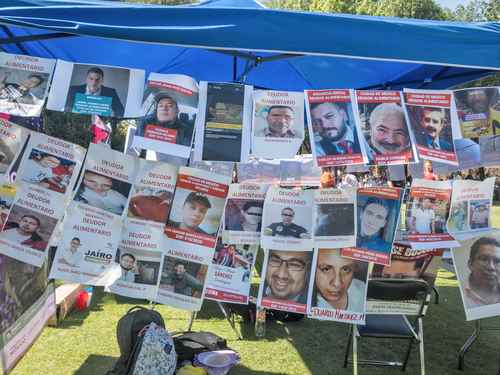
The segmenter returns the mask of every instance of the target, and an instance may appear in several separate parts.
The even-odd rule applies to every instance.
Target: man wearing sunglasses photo
[[[293,223],[295,213],[293,209],[289,207],[287,207],[281,210],[282,222],[276,222],[271,224],[265,228],[264,234],[271,236],[290,237],[301,238],[305,239],[310,238],[310,234],[308,232],[305,228],[297,224]]]

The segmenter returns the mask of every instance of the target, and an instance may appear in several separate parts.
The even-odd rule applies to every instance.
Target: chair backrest
[[[367,293],[367,300],[386,302],[390,304],[390,302],[396,302],[415,301],[418,305],[415,311],[416,315],[423,315],[425,312],[425,308],[429,298],[431,289],[427,282],[421,279],[398,279],[376,278],[368,280]],[[387,313],[391,313],[390,308],[389,307]]]

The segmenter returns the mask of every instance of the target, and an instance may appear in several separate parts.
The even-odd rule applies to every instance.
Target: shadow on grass
[[[104,356],[92,354],[85,361],[72,375],[91,375],[104,374],[113,367],[115,363],[118,358],[109,356]]]
[[[91,304],[89,308],[83,311],[79,311],[75,309],[70,312],[69,315],[56,327],[61,329],[68,328],[72,328],[76,326],[81,326],[86,318],[93,312],[98,311],[102,311],[105,303],[104,298],[104,292],[102,287],[94,287],[93,290]]]

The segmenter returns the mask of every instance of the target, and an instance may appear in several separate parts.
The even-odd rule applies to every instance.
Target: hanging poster
[[[449,213],[452,189],[451,181],[432,181],[421,179],[414,179],[409,194],[409,198],[406,206],[405,221],[406,231],[403,231],[403,239],[409,242],[414,250],[450,247],[455,247],[459,245],[455,240],[448,232],[446,225]]]
[[[143,94],[145,74],[143,70],[101,65],[81,64],[58,60],[47,104],[47,109],[82,114],[92,114],[102,116],[108,116],[120,118],[135,117],[140,117],[141,100]]]
[[[366,155],[364,142],[360,142],[360,138],[362,134],[356,122],[356,118],[353,111],[354,94],[353,90],[305,90],[306,102],[306,109],[309,133],[309,137],[315,161],[319,167],[338,166],[342,165],[361,164],[369,162]]]
[[[417,155],[412,134],[409,130],[407,115],[402,104],[403,102],[402,93],[398,91],[356,90],[356,98],[355,113],[358,118],[366,143],[366,148],[368,159],[368,163],[372,165],[388,165],[413,163],[418,161]]]
[[[473,232],[491,230],[491,218],[493,194],[495,186],[495,176],[482,181],[470,180],[454,180],[450,211],[447,223],[447,230],[456,238],[461,239],[473,235]]]
[[[0,52],[0,112],[16,116],[31,117],[35,117],[40,116],[41,112],[48,90],[56,60],[24,55],[9,54]]]
[[[465,312],[466,320],[470,320],[481,319],[500,315],[500,232],[497,230],[486,234],[482,234],[464,241],[460,241],[460,247],[452,250],[452,255],[456,273],[458,279]]]
[[[456,112],[461,132],[463,138],[475,138],[494,135],[500,125],[500,87],[475,87],[471,88],[458,90],[453,91],[457,111]]]
[[[176,241],[168,241],[168,248],[163,257],[157,295],[155,297],[156,302],[177,308],[193,311],[200,311],[203,300],[209,267],[212,261],[214,250],[208,248],[192,244],[190,245]]]
[[[219,175],[204,171],[187,167],[180,167],[177,180],[175,193],[169,218],[165,228],[165,233],[168,238],[188,243],[196,244],[214,249],[222,215],[224,211],[225,201],[228,193],[230,178],[226,176]]]
[[[309,283],[308,308],[308,315],[313,318],[323,320],[329,320],[357,324],[365,324],[365,305],[367,289],[368,263],[343,257],[340,255],[341,249],[320,248],[314,250],[311,277]]]
[[[357,189],[357,224],[356,247],[347,248],[343,248],[341,255],[347,257],[354,259],[372,262],[377,264],[390,265],[390,255],[398,223],[402,196],[402,190],[398,188],[388,187],[369,187]]]
[[[310,186],[319,186],[322,172],[321,168],[317,167],[314,162],[312,155],[306,155],[297,155],[292,159],[280,159],[280,185],[283,186],[295,187]]]
[[[145,149],[185,158],[189,158],[194,131],[194,126],[198,105],[198,86],[195,80],[188,76],[182,75],[150,73],[144,94],[142,109],[142,117],[139,121],[138,127],[133,138],[132,146],[138,149]]]
[[[115,259],[114,276],[114,282],[105,289],[113,293],[134,298],[144,298],[152,300],[155,296],[159,278],[162,253],[164,249],[164,226],[170,213],[177,176],[177,167],[164,163],[140,160],[140,169],[133,187],[128,207],[127,216],[124,221],[122,236]]]
[[[252,86],[233,83],[214,83],[201,81],[200,86],[200,97],[199,114],[196,119],[195,160],[214,161],[246,162],[250,151],[251,109]]]
[[[264,275],[260,282],[257,306],[265,308],[304,314],[307,312],[307,300],[313,252],[311,251],[266,250],[262,274]]]
[[[9,373],[32,345],[40,334],[48,321],[56,312],[55,296],[53,284],[48,282],[47,275],[47,261],[40,268],[16,260],[0,254],[0,360],[3,375]]]
[[[223,302],[242,304],[248,304],[250,289],[252,271],[259,246],[253,245],[236,245],[225,243],[218,241],[216,247],[214,257],[210,268],[205,295],[207,299]]]
[[[224,213],[224,226],[222,234],[222,240],[226,243],[237,245],[242,244],[251,244],[258,245],[260,241],[264,200],[269,185],[245,184],[230,184],[228,197]]]
[[[0,233],[0,253],[16,259],[40,267],[46,257],[47,245],[58,222],[63,217],[65,206],[58,193],[28,184],[16,184],[16,194],[3,227]]]
[[[314,225],[313,236],[315,247],[326,247],[333,248],[352,247],[356,246],[356,227],[357,223],[356,216],[356,188],[347,188],[339,189],[332,188],[315,190],[314,195],[313,220]]]
[[[500,131],[498,135],[486,137],[480,137],[479,141],[480,147],[480,158],[482,166],[491,167],[500,166]],[[500,118],[496,123],[500,124]]]
[[[454,139],[458,138],[458,124],[455,123],[454,118],[449,114],[455,110],[451,91],[441,90],[422,90],[404,89],[405,105],[408,115],[410,125],[414,135],[418,152],[420,158],[427,159],[453,165],[458,165],[457,157],[455,152]]]
[[[58,193],[60,197],[60,204],[65,206],[73,188],[85,156],[85,149],[75,144],[40,133],[32,133],[29,140],[21,161],[17,174],[17,181],[30,184],[35,187],[49,191]]]
[[[294,190],[271,186],[267,192],[264,204],[263,222],[261,236],[261,247],[279,250],[312,250],[313,245],[312,236],[312,214],[313,196],[314,194],[312,190]]]
[[[252,138],[252,154],[257,157],[262,158],[276,159],[285,158],[293,158],[299,149],[304,139],[304,94],[299,92],[271,91],[260,90],[253,93],[253,114],[252,125],[253,129]]]
[[[434,286],[438,271],[442,262],[443,249],[414,250],[408,245],[400,243],[394,243],[392,251],[390,266],[374,265],[370,278],[373,279],[417,279],[425,281],[431,288]],[[421,303],[417,300],[393,301],[386,301],[371,299],[367,299],[367,312],[373,314],[399,314],[418,315]]]
[[[0,181],[5,180],[9,180],[10,173],[13,166],[20,154],[29,136],[30,132],[26,129],[11,122],[4,119],[0,118]]]

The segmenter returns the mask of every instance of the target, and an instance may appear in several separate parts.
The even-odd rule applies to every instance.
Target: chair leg
[[[419,339],[420,357],[421,375],[425,375],[425,366],[424,347],[424,341],[423,326],[422,319],[420,318],[418,319],[419,329]]]
[[[440,296],[439,292],[436,286],[433,286],[433,290],[435,294],[435,304],[439,304],[439,300]]]
[[[475,324],[475,328],[472,334],[466,341],[462,347],[459,352],[458,359],[458,369],[463,371],[464,367],[464,363],[465,355],[472,345],[476,340],[478,337],[480,333],[480,320],[476,320]]]
[[[356,325],[353,325],[352,341],[353,349],[353,375],[358,375],[358,361],[357,342],[357,329]]]
[[[351,349],[351,343],[353,331],[353,326],[351,325],[349,329],[348,341],[346,347],[344,361],[343,367],[346,368],[347,368],[349,356],[349,353]]]
[[[412,347],[414,340],[415,339],[411,338],[408,347],[403,364],[402,369],[402,371],[405,371],[408,362]]]

